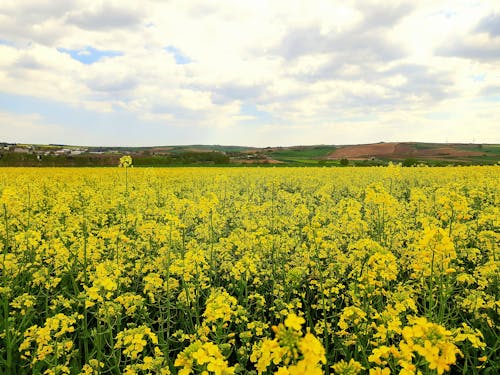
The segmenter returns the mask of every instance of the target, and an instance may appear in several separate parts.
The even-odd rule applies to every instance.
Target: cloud
[[[34,23],[40,22],[49,18],[57,18],[63,16],[68,11],[80,5],[78,0],[20,0],[22,1],[14,0],[4,0],[0,6],[0,13],[10,16],[22,17],[23,20],[29,20]]]
[[[323,34],[318,26],[311,26],[306,28],[292,30],[284,37],[279,46],[275,50],[279,55],[288,60],[297,58],[301,56],[313,54],[331,54],[336,63],[349,63],[354,62],[358,63],[375,60],[384,61],[388,61],[403,57],[404,52],[402,47],[393,44],[385,38],[383,34],[361,32],[357,29],[347,32]]]
[[[247,102],[252,103],[258,102],[260,97],[265,90],[265,86],[260,84],[246,85],[234,83],[228,83],[212,88],[213,92],[212,99],[214,103],[218,104],[222,104],[230,102],[235,100]]]
[[[287,59],[294,59],[301,56],[312,54],[332,54],[337,64],[341,63],[346,64],[373,60],[386,61],[402,58],[405,54],[404,47],[394,44],[387,36],[387,32],[392,29],[406,16],[410,13],[414,6],[409,3],[391,4],[361,2],[357,12],[351,15],[352,22],[348,23],[342,27],[331,27],[325,28],[324,24],[314,22],[298,28],[291,28],[276,47],[275,52]],[[342,18],[345,14],[338,14],[337,17]],[[336,19],[340,23],[346,20]],[[361,14],[361,19],[355,16]]]
[[[480,32],[484,32],[488,33],[491,37],[499,37],[500,35],[500,13],[496,14],[491,14],[482,19],[479,23],[476,29],[476,31]]]
[[[138,81],[133,77],[129,76],[111,75],[113,76],[96,74],[91,78],[86,81],[86,84],[91,90],[116,95],[121,92],[134,89],[138,85]]]
[[[58,134],[64,134],[65,130],[63,126],[45,123],[43,117],[36,113],[18,114],[0,110],[0,132],[2,135],[2,141],[15,143],[24,141],[33,143],[38,142],[47,144],[56,142],[55,136]],[[64,140],[60,136],[59,140]]]
[[[485,9],[485,14],[478,13],[478,7],[471,9],[471,14],[470,18],[474,21],[474,16],[478,16],[479,20],[470,24],[468,28],[459,33],[450,36],[448,39],[443,41],[440,47],[436,52],[441,56],[456,57],[478,61],[492,61],[500,59],[500,9]]]
[[[447,98],[451,95],[453,82],[448,73],[437,70],[435,67],[409,63],[401,63],[387,70],[383,74],[387,77],[402,77],[403,81],[395,88],[400,94],[406,96],[419,97],[425,99],[427,103],[434,102]]]
[[[454,57],[458,57],[480,61],[500,60],[500,37],[494,38],[486,37],[483,35],[474,35],[463,39],[458,39],[453,41],[448,45],[442,48],[440,54],[444,56]]]
[[[405,17],[409,15],[415,8],[415,3],[409,2],[404,2],[396,3],[386,2],[378,3],[360,2],[365,15],[362,25],[357,29],[362,30],[371,30],[374,28],[392,28]]]
[[[64,26],[62,19],[67,12],[77,6],[78,1],[74,0],[23,0],[21,1],[11,0],[0,1],[0,35],[5,38],[11,41],[22,44],[33,42],[40,43],[48,45],[59,39],[64,33]]]
[[[0,93],[47,100],[78,110],[85,110],[86,123],[98,123],[102,127],[110,120],[128,124],[127,132],[146,142],[145,128],[183,141],[196,134],[198,141],[222,139],[265,142],[265,135],[279,140],[279,132],[289,126],[297,135],[289,135],[283,142],[325,142],[326,138],[349,140],[343,133],[358,128],[365,138],[389,138],[398,134],[412,134],[415,126],[424,126],[434,114],[454,112],[453,106],[477,109],[473,102],[491,100],[500,84],[498,65],[500,40],[497,24],[500,11],[496,2],[477,3],[445,1],[398,2],[354,1],[339,3],[323,0],[296,2],[277,0],[270,2],[235,2],[231,0],[110,1],[102,0],[4,0],[0,5]],[[488,117],[475,117],[464,110],[463,117],[485,127],[499,110],[491,109]],[[64,124],[65,119],[45,113],[38,123]],[[465,123],[450,115],[441,117],[442,124]],[[9,111],[7,104],[0,102],[0,111]]]
[[[43,68],[44,65],[37,59],[37,57],[31,54],[27,53],[23,54],[21,54],[18,58],[16,62],[16,65],[18,68],[25,69],[35,70]]]
[[[480,90],[480,95],[489,97],[490,96],[495,96],[500,99],[500,84],[498,85],[489,85]]]
[[[66,22],[87,30],[109,30],[117,28],[132,28],[140,24],[144,17],[145,13],[144,9],[145,5],[139,3],[135,6],[130,6],[130,4],[123,4],[119,2],[94,2],[82,9],[74,10],[70,12],[66,15]]]

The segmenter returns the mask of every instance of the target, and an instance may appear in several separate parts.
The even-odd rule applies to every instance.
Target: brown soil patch
[[[372,157],[383,156],[387,157],[393,155],[396,149],[397,143],[381,143],[377,144],[357,145],[345,146],[335,150],[334,152],[329,155],[328,159],[340,159],[344,158],[351,159],[367,159]]]
[[[151,148],[151,150],[148,150],[152,153],[166,153],[173,149],[173,147],[159,147],[155,148]]]
[[[340,159],[345,158],[355,160],[360,160],[374,158],[388,158],[397,159],[414,158],[445,159],[466,157],[481,156],[485,154],[477,151],[469,151],[456,148],[452,146],[438,146],[430,148],[421,149],[417,149],[413,143],[377,143],[377,144],[357,145],[346,146],[339,148],[329,155],[327,159]]]

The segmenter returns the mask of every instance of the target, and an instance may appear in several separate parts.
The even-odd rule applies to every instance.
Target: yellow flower
[[[360,365],[362,364],[353,359],[350,359],[349,363],[344,360],[342,360],[331,366],[331,367],[334,371],[335,374],[344,375],[356,375],[360,373],[360,372],[365,369]]]
[[[229,294],[224,290],[213,290],[210,295],[207,301],[206,306],[205,312],[203,314],[206,323],[225,322],[231,321],[232,317],[239,314],[237,299]]]
[[[369,371],[369,375],[390,375],[391,373],[390,367],[389,369],[388,367],[382,368],[377,367],[373,368],[370,368]]]
[[[293,313],[290,313],[286,318],[284,323],[286,327],[299,331],[302,329],[302,325],[305,323],[305,319]]]
[[[182,351],[177,357],[174,363],[174,367],[183,367],[179,370],[179,374],[191,374],[193,367],[199,368],[201,373],[207,373],[207,370],[217,375],[229,375],[234,374],[235,367],[229,366],[227,361],[222,354],[218,346],[211,342],[202,343],[201,341],[197,340]]]
[[[139,355],[143,351],[147,344],[147,339],[149,339],[152,344],[158,344],[158,340],[156,334],[153,333],[149,327],[143,325],[136,328],[125,329],[117,334],[116,341],[114,348],[117,349],[124,348],[123,353],[128,357],[132,359],[137,359]]]
[[[259,374],[265,372],[268,366],[272,363],[279,364],[286,353],[286,349],[281,347],[276,339],[272,340],[267,338],[262,341],[260,348],[255,347],[250,358],[252,362],[256,362],[256,369],[258,370]]]
[[[124,155],[126,156],[122,156],[120,159],[119,167],[127,168],[132,166],[132,157],[128,155]]]
[[[312,366],[315,366],[320,363],[326,364],[325,350],[321,342],[312,334],[308,332],[304,336],[299,343],[299,347],[304,357],[304,360]]]

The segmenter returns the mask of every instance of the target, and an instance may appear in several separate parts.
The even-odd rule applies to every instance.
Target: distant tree
[[[409,167],[414,166],[418,164],[418,161],[416,159],[412,158],[408,158],[404,160],[402,164],[403,167]]]
[[[347,166],[349,164],[349,160],[346,158],[342,158],[340,161],[340,165],[345,166]]]

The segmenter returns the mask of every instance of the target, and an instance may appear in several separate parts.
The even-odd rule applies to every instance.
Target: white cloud
[[[137,2],[133,3],[129,2],[124,4],[118,1],[98,1],[96,2],[88,2],[87,6],[72,10],[65,15],[65,21],[70,24],[73,24],[85,30],[103,30],[107,31],[118,28],[132,28],[141,23],[147,11],[148,3]]]
[[[20,142],[25,141],[29,143],[56,143],[59,141],[70,141],[70,138],[61,137],[65,132],[64,126],[45,123],[43,118],[41,115],[32,113],[24,114],[17,114],[5,111],[0,111],[0,133],[3,135],[2,140],[6,142]]]
[[[286,0],[241,2],[226,0],[117,1],[91,0],[52,1],[44,0],[5,0],[0,5],[0,89],[4,93],[35,97],[93,111],[113,113],[117,108],[145,121],[177,127],[192,126],[234,128],[235,143],[248,139],[241,129],[262,129],[259,134],[272,134],[268,130],[292,125],[301,135],[295,139],[326,142],[319,134],[324,132],[339,140],[339,133],[356,127],[367,137],[392,137],[391,129],[399,127],[402,133],[418,136],[413,127],[428,123],[427,113],[449,111],[451,115],[432,126],[457,127],[456,134],[468,134],[466,121],[472,121],[499,141],[500,135],[490,125],[499,111],[486,103],[483,108],[490,116],[477,116],[475,103],[500,84],[500,40],[493,22],[500,9],[496,1],[429,1],[388,3],[384,2],[349,1],[341,4],[326,0],[290,2]],[[84,64],[58,49],[73,50],[82,57],[90,54],[88,46],[100,51],[119,51],[121,56],[102,58],[91,64]],[[174,47],[184,55],[186,64],[179,64],[166,46]],[[452,113],[460,102],[461,121]],[[371,121],[355,121],[369,116]],[[387,114],[395,114],[399,120],[394,120]],[[255,113],[247,113],[249,108],[255,108]],[[429,130],[428,137],[437,135]]]

